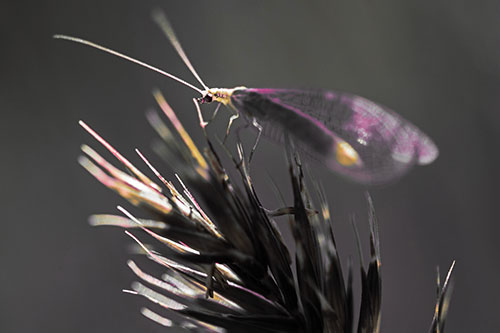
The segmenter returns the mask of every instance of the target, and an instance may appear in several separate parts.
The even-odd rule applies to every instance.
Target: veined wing
[[[404,174],[413,164],[429,164],[438,156],[438,150],[432,141],[416,127],[390,109],[353,94],[322,90],[256,89],[246,89],[237,93],[232,101],[240,111],[261,120],[261,124],[264,128],[263,135],[282,143],[284,131],[292,133],[302,150],[312,157],[322,162],[332,169],[361,183],[383,183]],[[350,165],[338,162],[339,155],[329,148],[333,145],[337,147],[340,141],[346,141],[355,151],[361,162]],[[328,131],[331,137],[330,141],[323,138]]]

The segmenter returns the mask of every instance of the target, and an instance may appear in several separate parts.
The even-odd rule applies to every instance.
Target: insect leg
[[[197,112],[199,119],[201,128],[204,130],[205,128],[209,123],[209,122],[204,121],[201,111],[201,109],[196,99],[194,98],[193,97],[193,102],[197,111]]]
[[[257,119],[253,118],[251,124],[246,116],[244,119],[246,120],[246,124],[241,126],[237,127],[236,132],[237,137],[239,142],[243,142],[240,138],[240,131],[247,128],[251,125],[257,128],[258,132],[258,134],[254,144],[250,153],[248,162],[250,163],[252,159],[254,152],[255,151],[257,146],[260,139],[263,128],[256,120]]]
[[[220,103],[218,103],[215,110],[212,115],[208,122],[208,123],[212,122],[215,118],[222,104]]]
[[[224,138],[223,143],[225,144],[226,141],[229,135],[230,129],[234,120],[235,120],[239,117],[239,113],[237,112],[230,117],[226,132],[226,134]]]
[[[239,125],[236,129],[237,145],[241,145],[242,143],[242,141],[240,135],[241,130],[248,128],[250,125],[250,123],[247,117],[245,116],[242,118],[245,120],[245,124],[243,125]],[[240,158],[240,162],[238,164],[238,168],[243,162],[243,157],[241,154]]]
[[[270,210],[263,207],[260,208],[263,208],[268,215],[268,216],[272,217],[276,217],[286,215],[293,215],[297,212],[296,211],[295,207],[285,207],[274,210]],[[313,209],[307,208],[305,210],[308,216],[313,216],[317,214],[319,214],[319,212]]]
[[[200,122],[200,125],[203,129],[208,125],[214,120],[217,113],[219,109],[221,104],[218,104],[214,112],[211,117],[208,121],[204,121],[198,102],[197,103],[196,99],[193,99],[193,101],[195,105]]]
[[[249,163],[251,162],[252,158],[258,144],[262,133],[263,127],[259,124],[255,118],[252,121],[252,125],[257,128],[258,132],[257,137],[250,153],[249,158]]]

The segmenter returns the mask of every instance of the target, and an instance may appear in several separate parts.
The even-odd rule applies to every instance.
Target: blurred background
[[[121,51],[196,83],[150,17],[152,8],[164,8],[194,66],[209,86],[234,87],[326,88],[352,92],[391,107],[431,136],[440,148],[440,158],[430,166],[416,168],[395,184],[370,189],[379,218],[383,269],[383,309],[382,332],[427,332],[434,310],[436,265],[444,272],[456,258],[456,283],[447,325],[447,332],[491,332],[500,330],[500,254],[498,212],[500,113],[500,5],[499,1],[298,0],[262,1],[48,1],[2,1],[0,5],[0,82],[1,208],[3,228],[0,237],[0,332],[161,332],[165,329],[141,316],[138,309],[148,301],[121,293],[135,278],[125,265],[131,240],[119,229],[108,228],[92,229],[86,219],[92,213],[117,213],[115,205],[131,206],[95,180],[75,162],[82,142],[105,151],[76,124],[82,118],[140,168],[146,170],[132,149],[139,147],[166,176],[171,174],[149,148],[155,136],[143,113],[155,105],[150,91],[160,88],[196,141],[202,146],[203,138],[191,100],[193,91],[152,72],[87,47],[51,39],[52,34],[61,33],[86,38]],[[363,188],[325,170],[321,165],[311,164],[311,171],[326,187],[334,215],[336,236],[344,262],[356,252],[349,217],[355,213],[364,242],[367,246],[366,202]],[[281,147],[261,142],[254,159],[253,176],[258,192],[269,209],[279,205],[268,184],[268,172],[286,192],[290,187]],[[222,135],[229,114],[222,112],[210,132]]]

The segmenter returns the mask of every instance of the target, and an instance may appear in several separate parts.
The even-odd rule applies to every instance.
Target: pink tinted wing
[[[298,143],[299,147],[311,157],[325,164],[332,169],[362,183],[383,183],[399,177],[406,172],[415,164],[429,164],[438,156],[438,151],[432,140],[408,121],[389,109],[366,99],[352,94],[322,90],[254,89],[245,89],[233,98],[234,105],[243,113],[260,119],[263,127],[263,135],[275,141],[283,142],[285,130],[293,135]],[[360,165],[346,166],[338,163],[334,157],[332,147],[317,147],[321,145],[333,145],[343,140],[350,144],[357,152],[361,160]],[[318,139],[325,130],[331,140]],[[256,111],[255,105],[261,106],[262,110]],[[300,133],[304,127],[308,133]]]

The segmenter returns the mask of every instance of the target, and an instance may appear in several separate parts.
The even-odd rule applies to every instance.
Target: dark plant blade
[[[443,285],[441,287],[440,283],[439,268],[437,274],[437,298],[434,315],[430,329],[430,333],[443,333],[444,331],[445,323],[448,312],[452,294],[453,290],[453,283],[452,276],[455,265],[455,261],[454,260],[447,274]]]
[[[371,257],[367,273],[361,265],[362,296],[358,328],[358,333],[368,333],[379,332],[380,329],[382,289],[380,270],[381,266],[379,243],[378,226],[374,210],[373,203],[369,194],[367,193],[366,195],[369,207],[370,243],[370,251]]]

